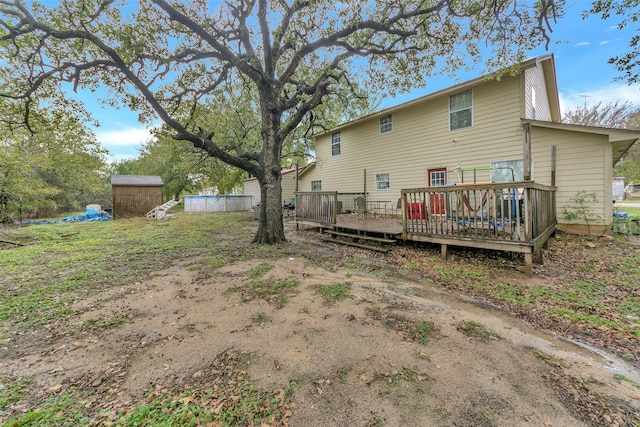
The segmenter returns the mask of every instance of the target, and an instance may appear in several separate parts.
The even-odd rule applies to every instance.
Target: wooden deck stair
[[[173,217],[175,215],[167,214],[168,210],[181,203],[181,200],[171,200],[161,205],[157,206],[147,213],[147,219],[157,219],[158,221]]]
[[[387,237],[377,237],[359,233],[355,230],[341,231],[330,229],[320,229],[321,234],[320,238],[326,241],[348,245],[386,253],[391,250],[390,245],[396,244],[396,239]]]

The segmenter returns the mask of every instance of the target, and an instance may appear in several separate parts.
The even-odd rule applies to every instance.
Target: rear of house
[[[557,187],[556,218],[564,223],[563,209],[578,191],[595,192],[597,201],[590,207],[606,227],[612,216],[612,166],[640,136],[638,132],[625,131],[561,124],[553,55],[549,55],[524,62],[520,74],[496,79],[478,78],[346,124],[317,137],[316,164],[301,174],[299,191],[335,191],[353,193],[366,193],[367,200],[395,207],[403,189],[459,184],[531,181]]]
[[[294,202],[294,196],[296,181],[296,168],[290,168],[281,170],[282,178],[282,199],[281,201],[283,205],[289,204]],[[253,207],[258,205],[261,201],[261,193],[259,184],[257,178],[254,177],[243,180],[243,195],[250,195],[252,198],[251,206]]]

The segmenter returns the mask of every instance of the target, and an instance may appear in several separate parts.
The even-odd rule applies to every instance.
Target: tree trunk
[[[284,233],[282,210],[282,199],[281,174],[279,168],[277,175],[268,171],[265,175],[265,179],[258,178],[261,190],[260,216],[258,229],[252,243],[265,244],[276,244],[286,241]]]

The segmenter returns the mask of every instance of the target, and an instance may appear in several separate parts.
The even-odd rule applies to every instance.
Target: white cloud
[[[608,40],[604,40],[599,43],[601,45],[605,45],[610,43],[610,41]]]
[[[560,96],[561,112],[574,109],[578,105],[585,105],[585,101],[588,106],[593,106],[600,102],[606,104],[618,101],[622,103],[629,101],[635,105],[640,106],[640,84],[630,86],[622,83],[613,83],[599,87],[595,87],[590,90],[578,92],[561,92]]]
[[[133,146],[138,147],[152,138],[152,136],[149,130],[145,128],[125,128],[127,129],[115,130],[99,130],[95,131],[97,140],[106,148],[113,147],[118,147]]]
[[[589,46],[590,44],[590,42],[577,42],[579,43],[575,43],[574,46],[577,47]]]

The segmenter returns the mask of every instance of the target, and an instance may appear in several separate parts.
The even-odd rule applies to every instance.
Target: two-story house
[[[459,184],[529,181],[555,187],[555,215],[559,227],[585,228],[580,218],[568,221],[562,211],[580,191],[596,194],[596,201],[588,205],[590,217],[596,219],[600,229],[605,229],[612,221],[613,199],[612,188],[613,166],[640,137],[640,132],[564,124],[562,123],[553,55],[546,55],[523,62],[520,74],[477,78],[350,122],[316,136],[316,163],[300,174],[299,191],[336,191],[350,193],[365,193],[368,203],[379,201],[395,206],[403,189]],[[431,203],[431,213],[444,213],[437,203]],[[482,201],[474,201],[472,209],[480,207]]]
[[[317,226],[331,235],[343,237],[353,232],[352,243],[363,247],[363,235],[369,235],[374,243],[398,238],[440,244],[445,259],[448,245],[475,247],[524,253],[526,273],[531,274],[533,261],[542,259],[542,247],[557,228],[599,232],[607,229],[613,218],[613,166],[640,137],[637,131],[562,124],[553,54],[531,59],[521,64],[519,73],[480,77],[344,124],[316,137],[316,161],[300,173],[296,201],[296,221]],[[382,212],[386,215],[390,210],[396,212],[397,224],[387,223],[378,229],[345,223],[350,218],[344,214]],[[581,193],[584,204],[576,205],[575,201]]]

